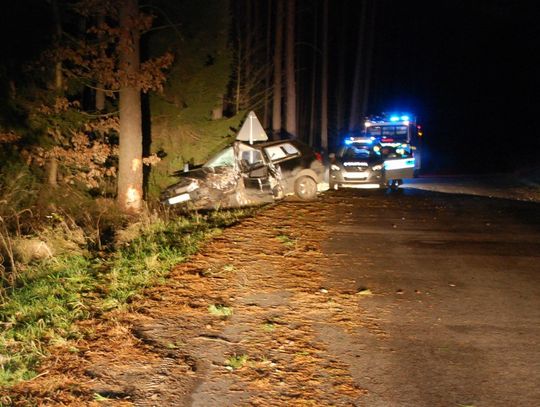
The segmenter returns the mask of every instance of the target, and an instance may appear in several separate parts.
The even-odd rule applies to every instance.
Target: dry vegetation
[[[47,361],[42,365],[37,378],[16,387],[11,399],[14,404],[38,402],[45,404],[91,405],[106,401],[108,405],[186,405],[193,401],[206,405],[357,405],[364,392],[351,377],[347,360],[330,351],[331,342],[338,336],[362,327],[384,337],[373,322],[366,324],[359,306],[365,292],[354,290],[354,284],[330,288],[325,286],[324,270],[331,266],[320,250],[321,243],[326,237],[319,224],[322,216],[330,216],[315,204],[285,203],[268,209],[256,218],[248,219],[215,238],[187,262],[177,266],[163,283],[144,291],[144,296],[136,298],[127,309],[116,310],[78,324],[82,337],[56,346]]]

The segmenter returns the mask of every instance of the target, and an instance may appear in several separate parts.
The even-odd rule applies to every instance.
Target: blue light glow
[[[346,145],[351,145],[353,142],[354,141],[350,139],[346,139],[345,142]]]
[[[406,121],[410,120],[409,116],[407,115],[402,115],[401,118],[401,120]]]
[[[384,162],[384,168],[387,170],[392,170],[408,168],[414,168],[415,164],[415,160],[414,158],[410,158],[408,159],[404,159],[388,160]]]
[[[397,116],[391,116],[390,119],[391,122],[395,122],[399,121],[399,117]]]

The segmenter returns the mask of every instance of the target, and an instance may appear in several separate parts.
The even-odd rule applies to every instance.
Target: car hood
[[[339,158],[338,160],[341,165],[346,166],[371,166],[379,164],[381,164],[385,161],[380,157],[369,157],[365,158],[356,158],[358,159],[353,158],[349,159]]]
[[[204,189],[204,190],[213,189],[219,190],[226,192],[233,188],[236,184],[238,178],[237,173],[232,167],[219,167],[215,168],[209,167],[202,167],[186,172],[179,172],[175,173],[179,178],[178,182],[166,188],[162,195],[163,200],[173,196],[185,193],[190,193],[194,191]]]

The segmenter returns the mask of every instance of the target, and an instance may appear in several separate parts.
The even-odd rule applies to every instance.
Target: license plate
[[[368,176],[368,174],[363,172],[349,172],[345,174],[344,177],[348,179],[366,179]]]
[[[184,194],[179,195],[168,199],[168,203],[171,205],[183,202],[190,200],[190,196],[188,193],[184,193]]]

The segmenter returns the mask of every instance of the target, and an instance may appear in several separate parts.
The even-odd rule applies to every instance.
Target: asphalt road
[[[413,190],[401,190],[395,193],[376,191],[341,190],[327,193],[324,202],[335,207],[335,215],[329,221],[333,236],[325,245],[324,250],[336,266],[328,272],[328,286],[349,284],[352,289],[374,294],[362,296],[359,311],[367,324],[353,333],[330,334],[321,328],[319,334],[323,338],[332,336],[332,351],[349,362],[355,381],[369,392],[362,401],[368,406],[539,406],[540,399],[540,204],[493,198],[446,194]]]

